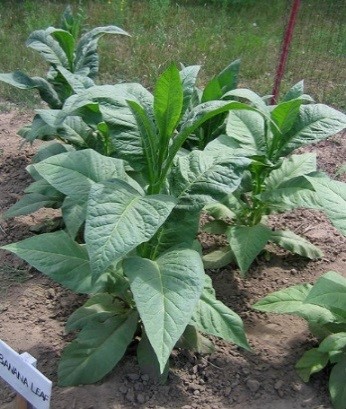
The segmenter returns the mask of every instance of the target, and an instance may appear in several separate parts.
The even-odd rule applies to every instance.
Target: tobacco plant
[[[26,45],[40,54],[49,66],[46,78],[38,77],[31,77],[20,71],[15,71],[11,73],[0,73],[0,80],[19,89],[37,89],[42,100],[52,109],[60,109],[69,96],[80,91],[95,85],[94,80],[98,73],[99,67],[99,59],[97,51],[98,40],[106,34],[129,35],[125,31],[116,26],[97,27],[79,37],[82,19],[80,15],[74,16],[71,8],[67,7],[62,16],[61,27],[49,27],[43,30],[37,30],[31,33],[27,41]],[[91,132],[79,119],[71,118],[58,129],[51,128],[41,120],[40,115],[35,115],[32,124],[21,129],[19,133],[22,137],[31,142],[35,139],[48,139],[58,138],[63,141],[68,140],[81,131],[85,133]]]
[[[245,173],[238,189],[230,195],[224,197],[218,205],[211,204],[205,210],[216,219],[205,226],[205,231],[226,235],[229,245],[210,253],[204,257],[205,265],[210,268],[218,268],[235,260],[244,275],[252,263],[268,242],[274,243],[294,253],[311,258],[321,257],[322,252],[305,239],[288,230],[273,230],[267,224],[267,216],[299,208],[308,208],[322,210],[337,229],[346,235],[346,184],[329,178],[324,172],[318,172],[315,153],[294,153],[296,149],[325,139],[343,130],[346,126],[346,115],[325,105],[312,103],[311,98],[303,93],[303,82],[294,86],[278,105],[266,105],[265,100],[247,89],[238,89],[227,92],[223,97],[224,100],[248,100],[257,110],[247,110],[231,111],[227,118],[225,132],[207,145],[205,151],[216,152],[222,150],[226,153],[242,155],[251,159],[251,163]]]
[[[250,110],[257,109],[236,101],[209,101],[188,109],[194,90],[194,80],[188,81],[173,64],[158,78],[154,95],[138,84],[125,84],[91,87],[67,99],[62,110],[39,112],[42,119],[57,127],[71,116],[78,116],[88,125],[100,131],[107,156],[90,149],[66,151],[46,158],[29,166],[29,172],[36,180],[29,188],[29,192],[58,196],[66,229],[33,237],[2,247],[14,253],[57,282],[78,293],[90,294],[88,301],[71,315],[67,322],[67,331],[78,331],[76,339],[64,350],[59,367],[60,386],[97,382],[114,367],[134,340],[139,340],[137,348],[138,362],[143,369],[164,379],[167,375],[169,355],[175,346],[204,352],[212,350],[212,343],[201,334],[212,334],[248,349],[241,318],[217,299],[210,279],[204,271],[199,244],[196,240],[200,214],[206,204],[216,202],[239,187],[244,170],[249,164],[249,159],[217,151],[188,151],[182,148],[187,139],[207,121],[231,110]]]
[[[331,271],[321,276],[314,285],[306,284],[295,285],[268,295],[253,306],[256,310],[281,314],[297,315],[308,321],[311,331],[319,339],[319,346],[306,351],[296,365],[297,372],[304,381],[308,382],[312,374],[320,371],[328,365],[332,367],[329,378],[329,391],[335,409],[346,409],[346,384],[345,380],[346,366],[346,279],[338,273]]]

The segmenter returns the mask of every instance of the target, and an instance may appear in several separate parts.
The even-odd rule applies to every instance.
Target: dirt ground
[[[252,351],[247,352],[221,341],[216,341],[218,350],[210,356],[196,356],[183,351],[174,351],[168,383],[163,386],[155,384],[146,375],[141,375],[134,354],[128,353],[118,366],[101,382],[94,385],[63,388],[56,386],[58,359],[68,339],[64,331],[64,324],[67,318],[80,302],[80,298],[50,281],[20,260],[5,251],[0,251],[0,338],[18,352],[27,351],[37,359],[39,370],[54,382],[51,409],[119,409],[135,407],[140,408],[269,409],[331,408],[326,385],[328,373],[324,372],[313,376],[311,382],[304,384],[295,373],[294,364],[306,350],[315,344],[304,321],[295,317],[263,314],[250,309],[251,305],[268,293],[297,283],[306,282],[314,283],[321,274],[332,269],[346,275],[346,239],[333,228],[322,214],[307,210],[282,215],[271,220],[274,225],[292,229],[295,233],[302,234],[324,251],[324,258],[312,262],[278,249],[270,249],[270,261],[259,258],[251,269],[248,279],[242,280],[233,267],[210,272],[219,298],[238,313],[244,321]],[[33,114],[13,110],[9,112],[0,112],[0,214],[18,199],[31,180],[24,170],[36,149],[26,146],[20,148],[21,140],[15,133],[23,124],[30,123]],[[345,162],[346,144],[344,135],[340,134],[313,147],[318,154],[319,168],[335,176],[338,166]],[[4,221],[0,219],[0,245],[20,240],[31,235],[31,227],[48,216],[45,211],[34,215]],[[14,392],[0,379],[0,408],[7,409],[14,408]]]

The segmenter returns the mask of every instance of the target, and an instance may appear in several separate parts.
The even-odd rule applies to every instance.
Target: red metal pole
[[[272,100],[272,104],[276,103],[278,98],[280,86],[285,70],[286,65],[290,46],[292,39],[297,16],[301,1],[302,0],[294,0],[292,5],[288,23],[285,32],[282,44],[279,62],[277,68],[275,77],[275,81],[272,94],[273,94]]]

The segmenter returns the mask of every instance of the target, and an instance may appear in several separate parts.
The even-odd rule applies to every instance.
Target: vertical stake
[[[285,32],[282,44],[279,61],[277,68],[275,77],[275,81],[272,93],[273,95],[272,99],[271,104],[275,104],[277,101],[279,95],[279,91],[281,83],[285,70],[290,46],[292,39],[297,16],[301,1],[302,0],[294,0],[292,5],[288,23]]]

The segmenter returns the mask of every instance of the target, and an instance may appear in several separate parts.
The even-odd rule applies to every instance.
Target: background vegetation
[[[79,0],[69,1],[84,17],[84,29],[111,24],[116,24],[131,33],[132,38],[106,37],[100,42],[101,69],[99,82],[139,81],[151,89],[157,76],[173,60],[187,65],[202,64],[201,82],[205,82],[234,59],[242,58],[241,86],[249,87],[261,94],[271,94],[283,32],[291,1],[287,0],[264,0],[256,2],[252,0],[180,0],[176,1],[162,0]],[[342,109],[346,108],[345,94],[346,82],[345,62],[346,46],[346,4],[342,1],[317,0],[309,1],[303,0],[295,33],[290,58],[282,88],[283,92],[300,79],[305,79],[307,91],[318,101],[322,101]],[[59,24],[60,15],[68,2],[60,0],[48,0],[43,3],[33,0],[2,0],[0,6],[0,72],[9,72],[19,68],[30,76],[43,74],[47,68],[39,55],[25,46],[26,39],[33,30]],[[35,92],[21,92],[0,83],[0,99],[28,106],[39,104]]]

